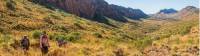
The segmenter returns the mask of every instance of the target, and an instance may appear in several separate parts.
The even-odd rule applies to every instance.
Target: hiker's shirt
[[[42,35],[40,39],[41,45],[44,46],[48,46],[48,37],[46,35]]]
[[[28,47],[29,45],[29,39],[25,39],[27,38],[23,39],[22,40],[21,42],[23,47]]]

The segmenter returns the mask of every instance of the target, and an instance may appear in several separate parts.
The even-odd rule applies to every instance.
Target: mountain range
[[[163,9],[158,12],[157,13],[152,15],[151,18],[158,19],[179,19],[195,14],[199,14],[198,11],[199,13],[199,8],[197,8],[193,6],[188,6],[184,8],[179,11],[176,10],[171,8],[172,9]]]
[[[127,22],[127,19],[125,18],[129,18],[135,20],[139,20],[141,18],[145,18],[149,15],[147,15],[142,11],[139,9],[126,8],[121,6],[110,4],[109,5],[106,1],[102,0],[28,0],[34,2],[34,3],[38,3],[52,9],[54,8],[63,10],[69,13],[71,13],[81,17],[88,18],[88,19],[100,22],[106,23],[108,20],[107,21],[106,17],[116,20],[116,21]]]

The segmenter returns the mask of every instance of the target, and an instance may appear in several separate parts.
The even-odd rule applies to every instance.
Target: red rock
[[[114,20],[126,22],[128,20],[123,17],[127,17],[133,19],[137,19],[146,17],[147,15],[140,10],[138,9],[126,8],[121,6],[113,5],[108,4],[106,1],[102,0],[30,0],[33,2],[38,3],[42,5],[44,5],[48,7],[55,7],[63,10],[69,13],[71,13],[81,17],[84,17],[92,20],[96,20],[100,19],[106,21],[105,20],[107,19],[102,19],[100,18],[104,18],[104,16],[114,19]]]

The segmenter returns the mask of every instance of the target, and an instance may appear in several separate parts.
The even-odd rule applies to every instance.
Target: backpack
[[[22,48],[23,47],[28,47],[29,45],[29,39],[25,38],[24,37],[21,41]]]

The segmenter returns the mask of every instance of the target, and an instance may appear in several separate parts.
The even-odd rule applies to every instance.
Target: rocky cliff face
[[[137,19],[147,17],[147,15],[140,10],[138,9],[127,8],[120,6],[108,4],[106,1],[102,0],[28,0],[31,1],[35,3],[40,3],[38,4],[44,5],[50,8],[55,7],[53,8],[58,8],[70,13],[74,14],[78,16],[87,18],[91,20],[100,21],[98,22],[103,22],[108,21],[104,18],[107,17],[108,17],[118,21],[126,22],[128,20],[124,18],[127,17],[133,19]]]

